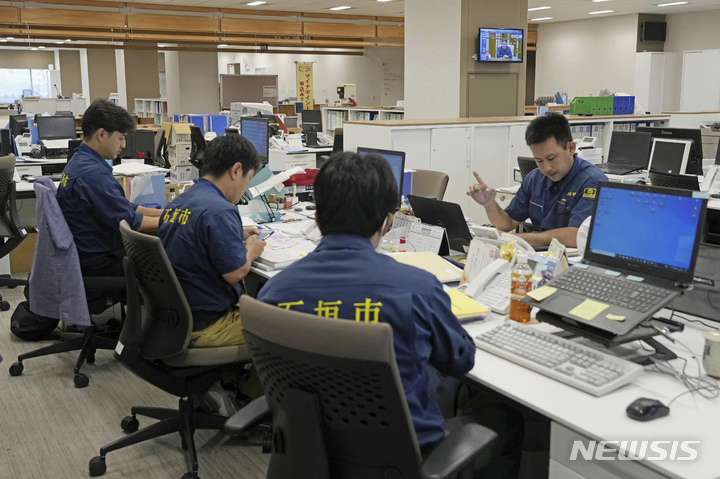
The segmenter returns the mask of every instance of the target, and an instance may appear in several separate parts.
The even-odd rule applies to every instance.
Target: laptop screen
[[[586,254],[587,259],[604,264],[637,270],[641,273],[688,283],[692,278],[707,201],[701,193],[691,191],[601,182],[597,194]]]
[[[652,153],[652,159],[650,165],[651,170],[678,175],[685,174],[685,167],[687,163],[687,158],[685,155],[686,147],[685,143],[662,141],[655,141]]]
[[[649,133],[637,133],[614,131],[612,134],[610,147],[608,155],[608,163],[620,165],[637,166],[646,167],[648,163],[652,141],[652,135]]]

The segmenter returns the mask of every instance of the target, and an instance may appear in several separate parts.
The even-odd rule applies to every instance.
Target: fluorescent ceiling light
[[[335,11],[341,10],[344,10],[352,8],[353,7],[347,6],[336,6],[338,7],[333,7],[329,9]]]
[[[389,2],[393,0],[391,0],[377,0],[377,2]]]
[[[65,43],[62,41],[58,41],[56,42],[54,43],[56,44],[60,44],[58,45],[63,44]]]
[[[38,50],[38,48],[34,47],[30,49],[34,51]]]
[[[552,7],[548,6],[544,6],[540,7],[528,8],[528,11],[537,11],[542,10],[549,9]]]
[[[597,3],[602,2],[609,1],[611,0],[592,0],[592,2]]]
[[[554,18],[552,17],[543,17],[539,18],[535,18],[530,20],[531,21],[536,21],[551,20]]]
[[[265,1],[255,1],[248,3],[245,5],[250,6],[257,6],[262,5],[268,3]]]
[[[603,11],[599,11],[589,12],[590,15],[603,14],[610,13],[614,13],[614,10],[601,10]]]
[[[39,46],[38,48],[43,49],[47,48],[44,46]]]
[[[7,37],[7,40],[14,40],[14,37]]]
[[[228,44],[219,44],[218,47],[228,47]]]
[[[656,5],[659,7],[666,7],[671,6],[684,5],[688,4],[688,2],[682,1],[678,2],[676,2],[660,4]]]
[[[70,39],[66,39],[65,42],[71,42],[71,40]]]
[[[0,40],[1,43],[5,43],[9,40],[5,39],[1,39],[3,40]]]

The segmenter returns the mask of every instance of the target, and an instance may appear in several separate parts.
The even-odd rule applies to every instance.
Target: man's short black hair
[[[398,188],[390,167],[385,159],[374,155],[360,156],[350,151],[333,155],[321,168],[314,181],[314,192],[317,209],[316,220],[322,234],[345,233],[357,234],[369,239],[381,228],[388,213],[394,213],[398,206]]]
[[[502,42],[500,43],[509,43],[507,39],[502,39]]]
[[[255,172],[261,170],[261,162],[254,146],[246,138],[239,135],[221,135],[209,142],[203,156],[203,167],[202,172],[204,176],[208,175],[218,178],[222,177],[235,163],[239,162],[242,164],[243,176],[246,176],[251,169]]]
[[[101,128],[105,130],[110,134],[117,132],[124,134],[132,133],[135,129],[135,123],[132,117],[127,110],[105,99],[96,99],[83,114],[81,124],[84,138],[88,140]]]
[[[568,121],[563,114],[552,112],[536,118],[529,124],[525,134],[526,144],[530,146],[544,142],[551,138],[555,138],[558,144],[564,149],[566,148],[568,143],[573,141],[571,129]]]

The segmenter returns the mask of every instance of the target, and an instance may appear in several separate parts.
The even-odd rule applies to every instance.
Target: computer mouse
[[[640,421],[648,421],[668,415],[670,411],[670,409],[658,400],[646,398],[639,398],[633,402],[627,407],[626,412],[630,418]]]

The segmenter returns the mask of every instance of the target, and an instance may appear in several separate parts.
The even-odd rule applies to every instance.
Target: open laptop
[[[649,133],[639,133],[614,131],[612,134],[610,146],[606,163],[597,165],[603,172],[609,174],[624,175],[647,168],[650,155],[650,150],[652,143],[652,135]]]
[[[558,290],[542,301],[536,301],[528,297],[522,301],[563,318],[567,322],[620,335],[626,334],[676,298],[682,290],[681,285],[688,285],[692,282],[707,205],[708,194],[694,191],[605,182],[599,182],[583,263],[573,266],[549,282],[548,286],[554,287]]]
[[[649,170],[678,175],[683,175],[688,174],[687,168],[692,146],[692,142],[688,140],[654,139],[650,157]]]
[[[428,198],[412,195],[408,195],[408,199],[412,208],[414,215],[426,224],[437,225],[445,228],[447,233],[450,246],[452,250],[463,252],[469,246],[472,236],[468,227],[467,222],[461,208],[458,204],[441,201],[433,198]]]
[[[693,288],[674,300],[671,305],[677,311],[720,322],[720,246],[705,243],[701,243],[698,250],[697,259],[692,283]]]

